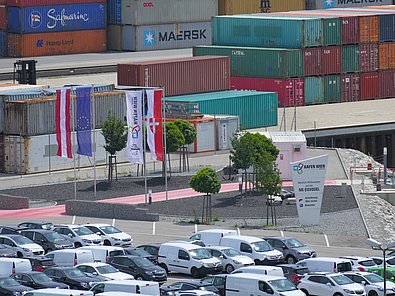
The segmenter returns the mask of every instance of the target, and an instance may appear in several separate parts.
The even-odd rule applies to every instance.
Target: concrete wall
[[[24,209],[29,208],[29,198],[25,197],[13,196],[12,195],[0,194],[0,209],[3,210],[11,210]]]

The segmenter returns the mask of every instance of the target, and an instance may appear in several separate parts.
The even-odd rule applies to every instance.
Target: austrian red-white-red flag
[[[162,125],[163,127],[162,118],[162,90],[146,90],[148,108],[147,109],[147,126],[148,124],[147,133],[147,143],[151,153],[151,159],[153,160],[164,161],[163,136]]]
[[[57,95],[56,102],[56,135],[58,147],[57,156],[63,157],[72,158],[72,154],[71,131],[70,124],[71,120],[70,113],[70,89],[59,89],[55,91]]]

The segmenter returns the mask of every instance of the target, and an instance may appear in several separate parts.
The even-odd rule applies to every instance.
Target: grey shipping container
[[[218,15],[218,0],[136,0],[122,0],[121,7],[121,23],[131,25],[145,25],[190,22],[204,22],[211,21],[211,17]]]
[[[120,25],[108,25],[106,29],[107,43],[107,50],[111,50],[120,51],[122,50],[122,26]]]
[[[224,115],[204,115],[204,118],[213,118],[215,122],[216,143],[215,144],[216,150],[227,150],[232,148],[231,140],[240,128],[240,122],[238,116]]]
[[[138,26],[126,25],[122,27],[122,50],[129,51],[140,51],[153,50],[187,48],[199,45],[210,45],[211,43],[212,35],[211,22],[197,22],[193,23],[180,23],[157,25]]]
[[[376,6],[377,5],[392,5],[393,0],[306,0],[306,9],[314,10],[315,9],[341,8],[351,7],[358,7],[370,5]]]

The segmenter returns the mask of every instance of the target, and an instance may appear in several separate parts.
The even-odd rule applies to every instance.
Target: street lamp
[[[395,241],[393,241],[385,245],[384,245],[377,241],[373,239],[369,238],[370,239],[366,240],[366,244],[372,247],[373,249],[380,250],[383,252],[383,262],[384,285],[384,296],[388,295],[387,294],[386,287],[386,263],[386,252],[390,249],[391,249],[395,248]]]

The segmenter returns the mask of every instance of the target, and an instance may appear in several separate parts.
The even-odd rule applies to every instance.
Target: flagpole
[[[148,188],[147,181],[146,162],[146,138],[147,130],[146,130],[145,131],[143,127],[143,161],[144,179],[144,184],[145,204],[147,204],[147,192]],[[145,104],[146,100],[146,92],[144,89],[142,92],[142,116],[144,117]],[[149,124],[147,121],[148,119],[146,115],[145,123],[146,129],[151,128],[150,127]]]
[[[92,107],[92,114],[93,128],[93,148],[94,146],[93,153],[94,172],[94,198],[98,197],[97,196],[97,185],[96,166],[96,139],[95,120],[95,101],[94,88],[93,84],[91,89]]]
[[[165,166],[164,164],[165,172],[165,191],[166,201],[168,201],[168,189],[167,170],[167,152],[166,133],[166,125],[165,100],[165,87],[163,87],[162,100],[162,104],[163,120],[164,122],[163,127],[164,125],[163,132],[164,152],[164,156]]]
[[[77,192],[76,173],[76,168],[75,149],[75,139],[76,135],[75,128],[76,110],[76,97],[74,94],[73,109],[72,115],[73,113],[72,128],[73,134],[72,141],[72,150],[73,158],[74,176],[74,198],[76,201],[77,197]],[[73,89],[71,86],[70,95],[70,100],[73,96]]]

